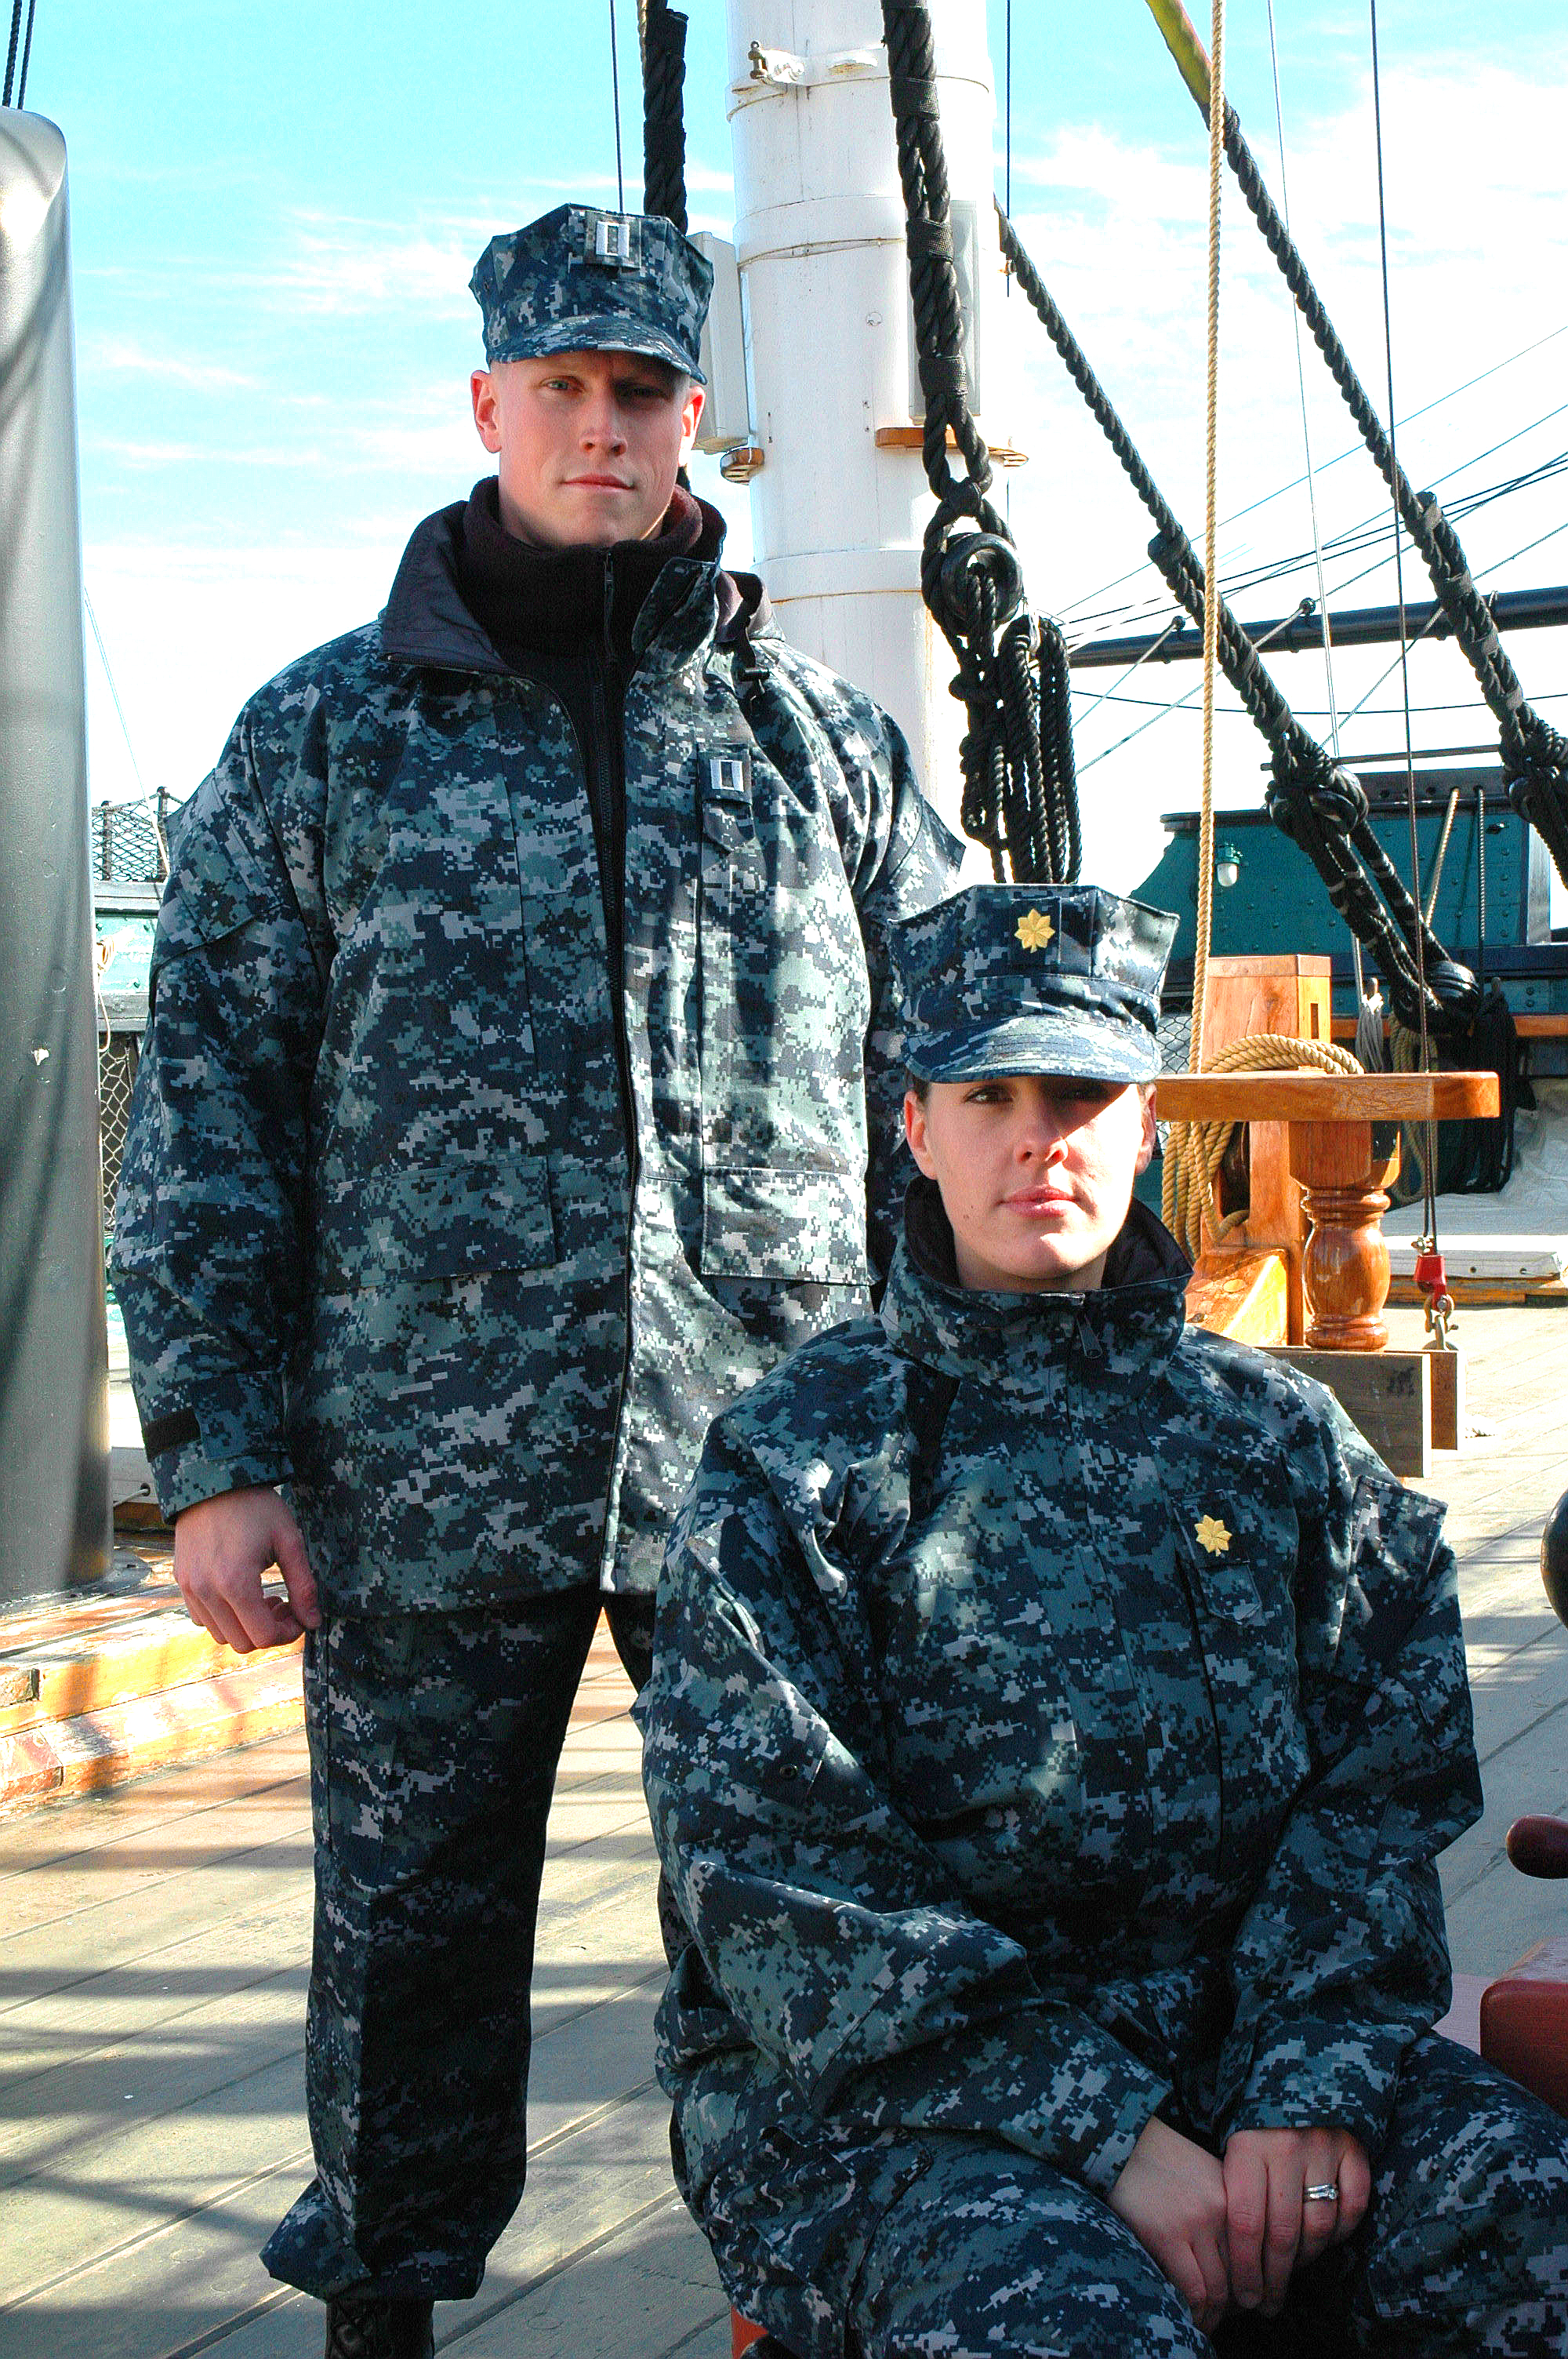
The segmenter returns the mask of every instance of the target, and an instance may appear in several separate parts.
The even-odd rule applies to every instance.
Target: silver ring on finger
[[[1338,2202],[1340,2190],[1336,2181],[1307,2185],[1303,2189],[1303,2204],[1319,2202]]]

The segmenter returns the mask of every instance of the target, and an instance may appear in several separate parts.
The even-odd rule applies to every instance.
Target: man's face
[[[501,520],[513,535],[543,547],[599,546],[654,535],[670,503],[678,470],[691,451],[704,392],[662,362],[619,352],[585,351],[505,363],[472,373],[471,392],[476,428],[487,451],[498,453]]]
[[[912,1090],[905,1098],[906,1134],[918,1168],[937,1183],[954,1235],[959,1280],[967,1288],[1002,1291],[1098,1288],[1107,1253],[1125,1220],[1135,1175],[1149,1162],[1155,1142],[1152,1096],[1136,1087],[1052,1077],[1015,1076],[961,1082],[933,1082],[924,1103]]]

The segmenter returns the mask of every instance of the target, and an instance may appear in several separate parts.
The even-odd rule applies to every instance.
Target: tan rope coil
[[[1414,1073],[1427,1070],[1433,1061],[1428,1042],[1424,1044],[1420,1030],[1404,1026],[1397,1017],[1390,1016],[1389,1033],[1390,1066],[1395,1073]],[[1411,1121],[1401,1126],[1401,1143],[1410,1152],[1424,1198],[1430,1183],[1431,1192],[1435,1196],[1437,1179],[1435,1157],[1435,1125]]]
[[[1221,1217],[1214,1197],[1214,1181],[1226,1155],[1236,1125],[1232,1120],[1217,1120],[1206,1123],[1171,1123],[1162,1156],[1162,1220],[1195,1263],[1204,1249],[1206,1235],[1216,1244],[1247,1218],[1245,1211]],[[1213,1074],[1311,1068],[1328,1072],[1357,1073],[1364,1069],[1349,1051],[1331,1043],[1266,1033],[1245,1037],[1227,1045],[1204,1069]]]

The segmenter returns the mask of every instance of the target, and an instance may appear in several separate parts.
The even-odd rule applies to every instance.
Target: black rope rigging
[[[685,51],[688,18],[667,5],[667,0],[648,0],[640,10],[643,93],[644,212],[667,217],[683,234],[687,229],[684,111]]]
[[[1472,973],[1450,957],[1431,930],[1370,825],[1366,797],[1356,777],[1335,762],[1299,722],[1243,626],[1222,599],[1218,615],[1218,659],[1227,679],[1270,746],[1271,760],[1271,817],[1313,862],[1334,905],[1388,980],[1391,1002],[1402,1020],[1418,1029],[1423,1006],[1433,1027],[1449,1032],[1469,1019],[1479,995]],[[1158,528],[1148,552],[1185,612],[1201,626],[1204,605],[1204,566],[1009,221],[999,214],[1000,249],[1076,386]]]
[[[0,91],[0,104],[9,107],[12,103],[17,51],[22,27],[24,0],[13,0],[11,18],[3,87]]]
[[[1568,739],[1533,711],[1498,636],[1488,603],[1475,583],[1456,533],[1433,494],[1414,492],[1397,460],[1391,441],[1358,377],[1302,258],[1269,192],[1233,107],[1227,103],[1224,126],[1226,154],[1247,203],[1397,505],[1399,516],[1428,570],[1436,594],[1498,726],[1503,766],[1509,779],[1509,801],[1541,834],[1564,881],[1568,883]]]
[[[995,876],[1021,881],[1076,882],[1081,865],[1081,834],[1072,745],[1065,644],[1054,622],[1034,619],[1025,602],[1022,569],[1009,527],[992,500],[990,455],[969,410],[966,380],[964,316],[955,258],[946,168],[940,130],[932,28],[925,0],[882,0],[921,382],[925,406],[922,457],[936,506],[924,537],[921,591],[959,663],[953,687],[968,716],[960,753],[964,830],[989,851]],[[963,463],[961,477],[948,462],[949,441]]]
[[[18,109],[24,106],[29,68],[37,4],[37,0],[28,0],[25,37],[18,81],[16,96],[16,103]]]

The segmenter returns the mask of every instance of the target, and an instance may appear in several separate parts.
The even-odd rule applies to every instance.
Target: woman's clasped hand
[[[1351,2133],[1335,2128],[1240,2130],[1230,2136],[1223,2161],[1155,2116],[1146,2125],[1108,2197],[1110,2205],[1187,2301],[1198,2328],[1210,2332],[1232,2307],[1278,2315],[1294,2270],[1354,2233],[1365,2212],[1371,2190],[1367,2153]]]

